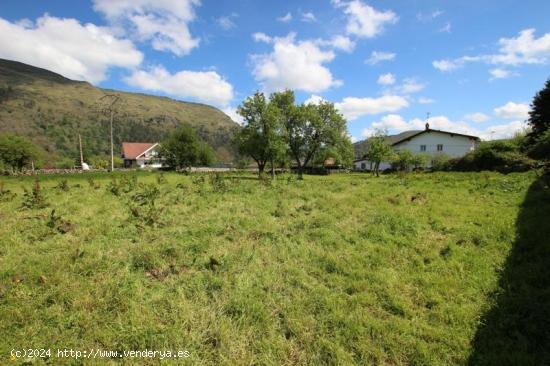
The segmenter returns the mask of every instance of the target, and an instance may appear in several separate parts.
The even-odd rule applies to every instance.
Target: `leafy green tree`
[[[532,130],[530,135],[534,140],[540,136],[546,131],[550,128],[550,79],[545,82],[545,87],[536,94],[532,102],[531,106],[531,110],[529,113],[529,120],[528,122]]]
[[[397,170],[402,171],[408,171],[411,167],[413,164],[414,156],[413,154],[410,150],[406,149],[402,149],[404,150],[400,150],[395,154],[394,155],[392,163],[392,167]]]
[[[413,154],[412,161],[411,159],[411,164],[415,169],[424,168],[426,165],[428,161],[428,156],[425,154],[420,153],[418,154]]]
[[[379,174],[379,169],[381,161],[387,161],[392,160],[394,154],[392,149],[390,145],[386,142],[386,138],[387,134],[385,131],[376,131],[373,136],[368,139],[368,149],[366,153],[366,159],[373,163],[373,172],[378,178]]]
[[[346,121],[336,109],[333,103],[323,101],[319,105],[303,104],[296,107],[294,93],[288,90],[283,92],[273,94],[271,100],[279,109],[282,122],[285,128],[285,137],[289,153],[298,168],[299,179],[303,179],[303,171],[315,158],[319,154],[325,151],[334,151],[336,160],[339,158],[347,163],[351,161],[353,155],[352,146],[347,133]]]
[[[7,134],[0,136],[0,161],[2,161],[3,165],[9,167],[14,171],[22,170],[24,168],[29,168],[33,163],[36,167],[41,161],[43,154],[40,148],[35,145],[28,139],[17,135]]]
[[[236,140],[239,153],[246,156],[250,156],[254,160],[258,166],[259,175],[262,176],[267,163],[271,163],[271,173],[274,177],[274,169],[275,163],[284,153],[286,148],[283,137],[283,131],[279,114],[279,110],[275,104],[268,101],[263,93],[258,92],[247,98],[239,107],[237,111],[243,118],[245,122],[244,127],[237,133]]]
[[[189,126],[183,125],[175,131],[165,140],[160,145],[159,156],[165,159],[166,164],[172,168],[177,170],[187,168],[198,165],[207,166],[212,164],[215,159],[215,155],[211,147],[199,137],[193,128]]]

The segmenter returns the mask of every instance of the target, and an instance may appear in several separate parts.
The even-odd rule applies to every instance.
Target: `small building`
[[[135,167],[144,168],[148,167],[153,168],[159,168],[163,166],[162,159],[159,158],[159,143],[124,142],[122,144],[122,152],[121,156],[124,161],[124,168],[130,168]]]
[[[430,129],[427,122],[425,130],[417,130],[407,131],[394,135],[386,136],[386,141],[392,148],[396,152],[400,150],[406,149],[410,151],[414,154],[426,154],[432,156],[439,154],[444,155],[450,158],[456,158],[461,157],[474,150],[480,141],[479,137],[470,135],[446,131]],[[355,170],[372,170],[373,164],[365,158],[365,154],[368,149],[368,139],[359,143],[358,150],[362,151],[361,156],[354,160],[353,165]],[[379,169],[383,170],[391,168],[391,162],[381,162]],[[432,165],[430,160],[427,167]]]

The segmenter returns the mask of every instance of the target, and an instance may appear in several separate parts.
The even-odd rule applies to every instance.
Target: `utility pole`
[[[80,157],[80,162],[81,170],[83,170],[83,154],[82,147],[81,136],[82,135],[78,134],[79,143]]]
[[[114,171],[114,153],[113,130],[113,123],[114,115],[117,109],[117,105],[120,100],[120,96],[117,94],[106,94],[99,99],[101,107],[101,112],[105,115],[109,116],[110,124],[110,143],[111,163],[110,172]]]

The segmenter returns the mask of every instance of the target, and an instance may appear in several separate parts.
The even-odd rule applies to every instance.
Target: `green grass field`
[[[0,178],[3,185],[0,202],[0,364],[22,364],[25,359],[10,360],[10,350],[26,348],[128,350],[188,350],[190,358],[161,362],[197,365],[394,365],[508,364],[536,364],[549,359],[548,341],[550,192],[536,172],[505,175],[493,173],[448,173],[389,175],[376,178],[363,174],[308,176],[302,182],[284,174],[271,184],[245,174],[219,176],[146,173],[117,174],[116,186],[108,174],[40,177],[46,208],[23,208],[23,188],[32,188],[35,178]],[[69,360],[52,357],[48,360],[34,360],[32,364],[160,364],[158,359]]]

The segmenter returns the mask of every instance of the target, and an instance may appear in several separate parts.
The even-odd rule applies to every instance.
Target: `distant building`
[[[386,137],[386,142],[396,151],[407,149],[415,154],[426,154],[432,156],[439,154],[443,154],[450,158],[455,158],[463,156],[476,148],[480,140],[479,137],[470,135],[445,131],[430,129],[427,122],[425,130],[420,130],[406,131],[396,135],[391,135]],[[368,170],[372,169],[372,163],[366,159],[365,155],[368,150],[368,139],[359,143],[359,148],[362,152],[360,156],[353,163],[355,170]],[[383,170],[391,168],[391,162],[381,162],[379,170]],[[432,163],[428,161],[428,167]]]
[[[158,153],[159,143],[146,143],[126,142],[122,142],[122,154],[121,156],[124,161],[124,167],[127,168],[137,167],[142,168],[149,167],[154,168],[158,168],[162,167],[162,159],[159,158]]]

